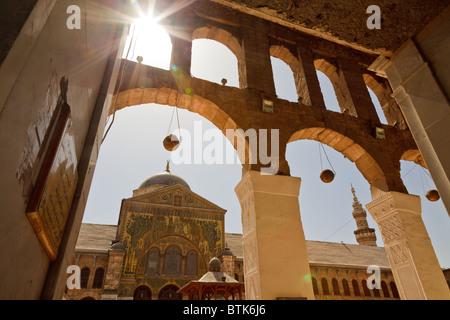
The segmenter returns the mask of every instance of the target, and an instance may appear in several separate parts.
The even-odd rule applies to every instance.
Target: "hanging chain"
[[[333,173],[336,174],[336,173],[329,159],[325,149],[323,146],[323,144],[320,140],[319,136],[317,136],[317,138],[319,142],[319,153],[321,165],[321,169],[323,172],[323,168],[321,152],[320,148],[322,148],[322,149],[329,164],[331,168]]]
[[[181,133],[180,122],[179,118],[178,109],[179,108],[175,107],[177,116],[178,130],[179,134],[179,138],[180,144],[182,140]]]
[[[169,124],[167,135],[167,136],[170,135],[170,131],[172,126],[173,119],[175,112],[176,107],[174,107],[174,110],[173,110]]]
[[[179,116],[178,112],[178,108],[176,107],[174,107],[170,121],[168,130],[167,135],[167,136],[170,135],[170,131],[172,126],[173,120],[175,113],[176,113],[177,122],[178,128],[179,140],[181,143],[181,130]]]
[[[321,143],[319,141],[318,149],[319,147],[319,154],[321,169],[322,172],[323,170],[323,166],[322,157],[321,146],[320,148]]]
[[[425,190],[423,179],[423,174],[421,170],[420,173],[421,182],[422,186],[424,195],[426,193]]]

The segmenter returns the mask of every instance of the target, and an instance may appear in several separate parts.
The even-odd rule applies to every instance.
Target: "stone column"
[[[244,274],[247,299],[270,300],[282,297],[287,298],[305,298],[313,300],[314,296],[305,239],[301,222],[298,199],[301,179],[289,176],[269,175],[264,175],[256,171],[249,171],[244,174],[242,179],[235,190],[241,204],[242,212],[244,259]]]
[[[340,59],[339,64],[338,73],[341,80],[339,85],[339,89],[335,92],[339,98],[339,94],[343,95],[339,103],[343,102],[346,104],[341,106],[341,108],[348,109],[351,114],[355,115],[360,119],[372,121],[379,123],[380,121],[363,78],[362,71],[358,64],[354,61],[344,60]]]
[[[302,98],[302,104],[309,106],[319,106],[325,109],[325,104],[314,64],[314,59],[312,51],[304,45],[300,43],[297,47],[297,54],[300,66],[299,75],[299,82],[300,90],[299,94]]]
[[[429,299],[433,300],[442,299],[450,299],[450,293],[424,224],[421,218],[421,206],[420,197],[398,192],[389,192],[379,197],[365,206],[378,225],[381,233],[388,258],[401,298],[410,300]]]
[[[273,76],[272,66],[270,58],[270,44],[266,33],[264,33],[265,27],[259,20],[245,21],[247,25],[242,28],[242,45],[244,53],[244,57],[246,68],[247,82],[246,80],[247,88],[259,90],[267,94],[275,97],[276,95],[275,86]]]
[[[450,132],[448,128],[450,124],[450,107],[449,100],[450,84],[446,88],[436,75],[445,71],[447,62],[443,63],[434,56],[436,62],[434,66],[421,54],[422,48],[412,41],[407,41],[391,60],[381,57],[374,63],[373,68],[386,73],[393,90],[393,96],[400,107],[412,134],[432,176],[435,184],[441,196],[444,205],[450,216],[450,147]],[[437,35],[430,47],[447,44],[449,48],[450,38],[447,31],[442,31],[441,38]],[[448,53],[443,52],[441,57],[447,57]]]
[[[184,91],[192,86],[190,84],[191,78],[192,48],[192,37],[194,29],[194,19],[191,12],[184,15],[177,13],[170,17],[167,30],[170,34],[172,43],[172,50],[170,66],[170,70],[180,91]],[[178,26],[178,29],[172,29],[172,25]]]
[[[182,38],[176,36],[172,36],[172,48],[171,67],[170,65],[172,71],[179,71],[184,73],[185,75],[190,76],[191,72],[192,44],[192,40],[186,40]]]

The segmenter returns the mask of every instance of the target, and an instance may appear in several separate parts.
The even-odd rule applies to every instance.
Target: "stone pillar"
[[[259,20],[254,20],[250,21],[246,21],[247,26],[242,28],[242,45],[244,52],[244,56],[246,68],[247,80],[247,87],[251,89],[257,89],[269,95],[276,97],[276,94],[272,68],[270,57],[270,43],[266,33],[264,33],[265,27]],[[256,24],[261,24],[259,27],[255,25],[251,26],[252,21]]]
[[[190,88],[192,56],[192,39],[194,28],[194,18],[191,13],[186,13],[183,15],[176,13],[170,17],[167,29],[171,37],[172,45],[172,50],[170,66],[170,70],[180,91],[184,91],[188,88]],[[177,29],[171,29],[171,25],[176,25]]]
[[[379,123],[380,121],[363,78],[362,71],[358,64],[355,61],[341,60],[339,62],[338,74],[342,81],[340,81],[339,88],[336,92],[338,96],[340,91],[344,97],[338,103],[344,102],[345,104],[340,106],[341,108],[348,109],[350,113],[357,116],[358,118]]]
[[[102,300],[117,300],[121,274],[122,270],[123,262],[125,254],[125,249],[122,244],[117,244],[116,243],[116,247],[119,245],[122,247],[119,249],[111,249],[108,251],[109,255],[108,263],[105,276],[104,285],[104,290],[102,296]]]
[[[172,48],[171,65],[170,67],[172,71],[178,71],[183,73],[188,76],[192,75],[191,74],[192,42],[191,40],[186,40],[182,38],[176,36],[172,36]]]
[[[411,300],[428,299],[432,300],[443,299],[450,299],[450,293],[421,216],[421,206],[420,197],[398,192],[389,192],[379,197],[365,206],[378,225],[381,233],[388,258],[401,298]]]
[[[298,199],[301,179],[295,177],[274,175],[263,175],[259,172],[249,171],[244,174],[242,179],[235,190],[240,202],[242,210],[245,290],[247,299],[268,300],[280,298],[305,298],[314,300],[314,296],[305,239],[301,222]]]
[[[389,60],[380,58],[376,63],[379,70],[385,72],[393,89],[393,95],[401,109],[407,123],[440,194],[444,205],[450,216],[450,147],[450,132],[448,128],[450,124],[450,106],[448,98],[450,90],[450,84],[447,90],[436,76],[436,72],[443,72],[435,67],[441,65],[437,62],[434,69],[421,53],[421,49],[413,41],[409,41]],[[450,43],[450,38],[447,34],[444,39],[435,37],[435,46],[445,43]],[[444,71],[446,66],[442,64],[442,68]],[[442,57],[446,56],[443,52]]]
[[[309,106],[320,106],[325,110],[325,104],[314,64],[314,59],[312,51],[308,48],[301,44],[297,45],[297,54],[300,66],[299,75],[299,82],[300,89],[299,96],[302,97],[302,104]]]

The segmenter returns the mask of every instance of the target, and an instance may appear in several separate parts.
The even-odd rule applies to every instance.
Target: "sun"
[[[143,57],[143,64],[152,66],[167,70],[169,70],[171,57],[172,45],[171,39],[169,35],[162,26],[159,25],[155,19],[148,17],[144,17],[136,20],[130,29],[130,32],[127,38],[123,58],[132,61],[137,61],[137,57],[139,56]]]

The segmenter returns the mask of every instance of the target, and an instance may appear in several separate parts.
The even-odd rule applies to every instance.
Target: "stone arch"
[[[151,300],[152,294],[152,292],[150,288],[146,285],[141,285],[134,290],[133,296],[133,300]]]
[[[306,139],[307,140],[314,140],[325,144],[339,152],[356,165],[358,169],[370,185],[375,187],[380,190],[389,191],[389,188],[385,173],[379,164],[371,154],[356,141],[341,133],[332,129],[328,129],[321,127],[312,127],[302,129],[296,132],[290,137],[289,142]]]
[[[356,110],[350,110],[347,106],[349,97],[346,97],[344,93],[339,87],[345,85],[344,80],[340,77],[338,69],[337,64],[324,58],[318,58],[314,60],[314,65],[315,69],[321,72],[327,76],[333,86],[336,97],[339,104],[339,107],[342,113],[351,115],[356,116]]]
[[[428,169],[428,168],[422,156],[420,151],[417,149],[411,149],[406,151],[402,154],[402,155],[400,160],[409,161],[411,161],[423,167],[423,168]]]
[[[113,103],[109,111],[109,115],[122,109],[128,107],[146,104],[160,104],[187,110],[198,114],[210,121],[226,136],[236,150],[241,163],[247,170],[250,165],[247,159],[251,158],[249,145],[243,132],[231,116],[213,102],[198,95],[185,93],[171,88],[163,87],[161,88],[138,88],[120,92],[118,95],[113,97]],[[227,130],[233,130],[235,134],[234,136],[227,135]]]
[[[297,90],[298,98],[306,96],[305,92],[302,91],[306,89],[305,86],[302,86],[302,79],[301,66],[299,61],[291,51],[287,48],[281,45],[270,45],[270,55],[281,60],[287,64],[290,68],[293,73],[295,85]]]
[[[239,87],[242,89],[247,87],[247,75],[246,70],[245,57],[243,49],[240,40],[230,32],[215,26],[207,25],[195,29],[192,35],[192,41],[200,39],[205,39],[217,41],[225,46],[236,56],[238,63],[239,83]]]
[[[158,300],[182,300],[182,294],[181,294],[177,292],[180,288],[177,285],[173,284],[168,284],[161,289],[158,296]]]
[[[407,127],[405,120],[398,105],[395,100],[391,95],[392,91],[388,83],[384,79],[380,79],[377,77],[369,73],[363,73],[363,79],[367,87],[371,89],[377,98],[381,106],[386,119],[389,125],[394,125],[401,129],[406,129]]]

